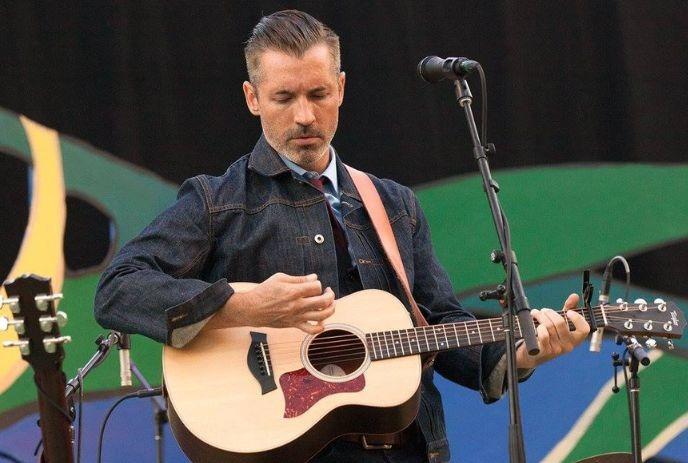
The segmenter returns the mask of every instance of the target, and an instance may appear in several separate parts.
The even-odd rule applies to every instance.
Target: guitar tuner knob
[[[631,330],[633,327],[633,323],[631,319],[629,319],[624,323],[624,327],[629,330]]]
[[[669,350],[674,350],[675,347],[672,341],[671,340],[667,340],[666,342]]]
[[[10,326],[14,327],[17,334],[21,335],[25,334],[25,327],[23,319],[17,319],[11,320],[6,317],[0,317],[0,331],[7,331]]]
[[[64,297],[62,293],[55,293],[50,295],[42,294],[36,295],[34,298],[37,308],[41,311],[48,311],[48,303],[53,301],[60,300]]]
[[[622,298],[617,298],[616,301],[617,304],[621,304],[625,302],[624,301]]]
[[[657,299],[654,299],[653,303],[656,304],[665,304],[665,301],[664,300],[660,298],[655,298]]]
[[[653,327],[651,319],[650,321],[648,321],[643,325],[646,330],[651,331]]]
[[[634,301],[634,304],[647,304],[647,301],[645,299],[639,298]]]
[[[12,313],[15,314],[19,313],[19,301],[18,297],[14,296],[15,297],[4,298],[0,295],[0,307],[4,306],[5,305],[9,305],[9,307]]]
[[[20,352],[24,356],[29,356],[30,352],[29,340],[11,340],[9,341],[4,341],[2,345],[6,348],[11,347],[18,347]]]
[[[665,331],[669,332],[672,331],[673,327],[672,323],[673,322],[669,321],[665,323],[664,323],[663,327]]]
[[[58,311],[55,317],[40,317],[39,322],[40,327],[42,331],[46,332],[50,332],[53,326],[53,323],[57,323],[58,327],[63,327],[67,324],[68,318],[66,313],[62,311]]]
[[[54,353],[58,344],[62,344],[71,342],[71,336],[61,336],[56,338],[47,338],[43,339],[43,343],[46,353]]]
[[[647,349],[654,349],[657,345],[657,341],[651,338],[650,338],[646,340],[645,343]]]

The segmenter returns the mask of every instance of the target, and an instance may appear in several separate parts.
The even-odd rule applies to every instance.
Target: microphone
[[[650,365],[650,359],[647,353],[642,346],[637,340],[634,336],[630,336],[626,342],[628,351],[644,366]]]
[[[130,335],[125,333],[119,333],[118,347],[119,353],[120,373],[121,387],[130,386],[132,385],[131,374],[130,349],[131,345]]]
[[[612,276],[611,265],[608,264],[604,271],[602,279],[603,283],[599,294],[598,301],[600,305],[608,304]],[[604,333],[604,327],[598,327],[592,334],[589,349],[590,352],[600,352]]]
[[[445,79],[456,80],[466,76],[478,68],[479,63],[473,60],[463,57],[450,57],[445,59],[435,56],[429,56],[422,59],[417,66],[417,73],[420,78],[427,82],[432,83],[438,82]]]

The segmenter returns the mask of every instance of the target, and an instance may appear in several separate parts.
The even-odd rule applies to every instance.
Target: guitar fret
[[[477,330],[479,335],[480,343],[483,344],[483,340],[481,330],[477,320],[475,322]]]
[[[387,340],[386,332],[382,332],[383,338],[385,344],[386,352],[386,356],[389,357],[390,357],[390,353],[389,346]]]
[[[400,330],[397,330],[397,334],[399,338],[399,343],[401,348],[402,354],[402,356],[405,355],[403,339],[402,341],[401,337]]]
[[[493,328],[492,324],[492,320],[490,319],[488,319],[489,324],[493,340],[494,341],[496,341],[496,339]]]
[[[426,327],[423,327],[423,333],[424,335],[427,348],[427,351],[425,352],[430,352],[431,350],[429,345],[428,338],[427,334]]]
[[[415,336],[418,349],[418,353],[421,353],[421,348],[419,340],[418,332],[417,329],[413,329]]]
[[[452,326],[455,334],[457,347],[460,347],[459,338],[458,333],[456,327],[456,323],[453,323]]]
[[[446,344],[446,348],[447,348],[451,347],[448,340],[446,330],[446,326],[444,325],[442,325],[442,329],[444,334]]]
[[[377,359],[377,354],[375,350],[374,343],[372,343],[370,342],[372,338],[373,334],[369,334],[365,336],[368,343],[368,349],[370,350],[372,346],[372,353],[373,351],[372,359],[375,360]]]
[[[395,358],[397,355],[397,351],[393,336],[393,334],[390,330],[388,333],[390,334],[390,342],[391,340]]]
[[[437,349],[439,348],[439,344],[435,330],[436,329],[431,328],[433,333],[433,335],[435,339],[435,348]]]
[[[380,358],[384,358],[384,355],[382,349],[382,345],[381,345],[379,333],[375,333],[375,337],[377,338],[378,348],[380,352]]]
[[[469,346],[470,345],[472,344],[470,337],[470,335],[468,329],[468,322],[464,322],[464,326],[466,333]]]

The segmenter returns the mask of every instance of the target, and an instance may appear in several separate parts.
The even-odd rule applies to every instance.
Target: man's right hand
[[[281,328],[294,327],[310,334],[316,334],[323,331],[323,321],[334,313],[335,300],[333,291],[328,286],[323,292],[321,283],[315,274],[303,276],[293,276],[282,273],[277,273],[248,291],[234,293],[206,325],[208,329],[243,326],[265,326]]]

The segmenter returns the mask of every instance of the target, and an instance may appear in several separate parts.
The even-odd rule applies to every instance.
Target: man
[[[202,330],[238,326],[295,327],[312,334],[319,333],[336,309],[335,299],[366,287],[387,290],[406,302],[350,177],[330,143],[336,132],[339,108],[344,98],[345,74],[340,71],[339,39],[334,32],[307,14],[294,10],[275,13],[261,19],[254,29],[245,49],[249,80],[242,85],[249,111],[260,118],[263,134],[251,153],[236,161],[222,177],[197,176],[181,186],[178,201],[120,251],[102,277],[96,297],[96,317],[102,326],[145,335],[180,348]],[[390,444],[392,449],[366,449],[357,440],[338,439],[315,457],[314,461],[399,462],[449,462],[441,400],[432,380],[434,369],[457,383],[480,391],[486,403],[501,397],[504,388],[505,364],[503,342],[443,352],[423,374],[420,412],[413,426]],[[437,261],[431,246],[428,224],[412,191],[396,183],[371,177],[390,219],[414,296],[430,324],[472,319],[455,298],[447,276]],[[577,328],[571,333],[565,320],[552,310],[534,310],[541,352],[537,357],[528,356],[522,345],[517,350],[517,363],[523,379],[540,363],[572,349],[584,339],[590,329],[581,316],[571,311],[569,318]],[[260,282],[252,291],[235,293],[228,281]],[[578,297],[570,295],[564,308],[576,308]]]

